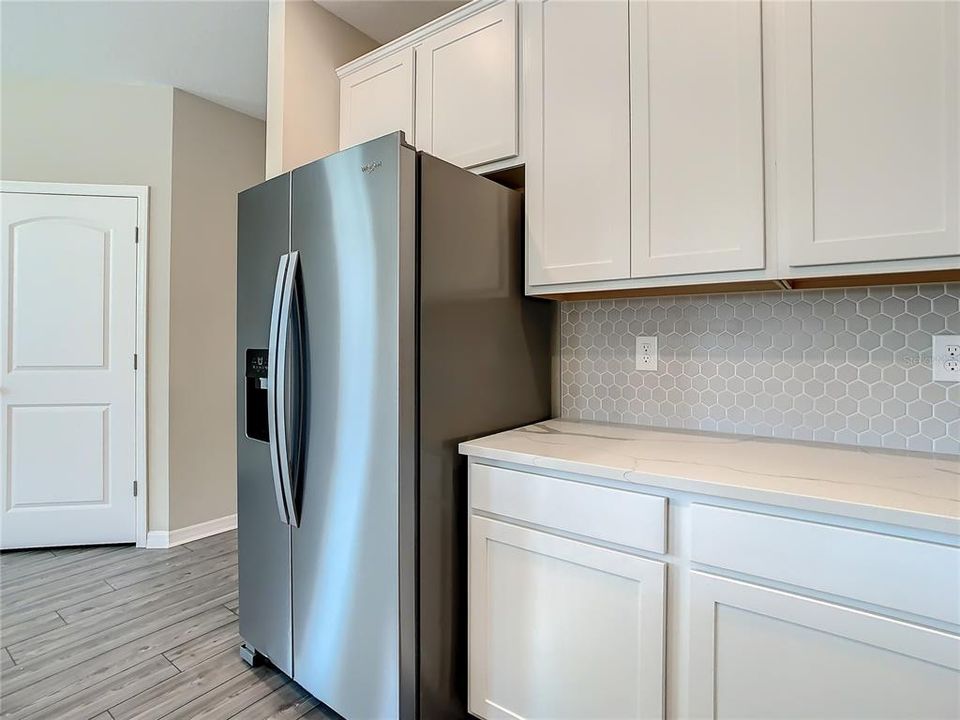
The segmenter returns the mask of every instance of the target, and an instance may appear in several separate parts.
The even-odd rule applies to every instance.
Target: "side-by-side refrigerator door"
[[[276,333],[284,266],[288,259],[290,232],[289,221],[290,175],[282,175],[238,195],[237,310],[238,429],[237,446],[240,634],[246,643],[288,674],[293,674],[291,623],[291,563],[290,530],[276,478],[275,445],[275,398],[270,385],[274,369],[270,365],[271,355],[276,355],[276,339],[271,343],[271,325]]]
[[[404,451],[400,417],[410,411],[413,400],[415,237],[415,154],[401,144],[399,132],[338,153],[293,171],[292,244],[301,266],[305,331],[304,355],[307,372],[304,409],[305,446],[299,526],[293,529],[293,596],[295,681],[345,718],[396,718],[400,716],[401,650],[400,565],[404,551],[413,552],[413,540],[400,547],[400,485]],[[402,426],[413,432],[415,415]]]

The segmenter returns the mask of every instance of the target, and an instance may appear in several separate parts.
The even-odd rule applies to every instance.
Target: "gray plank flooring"
[[[201,720],[338,720],[336,716],[289,679],[270,667],[249,668],[239,657],[236,532],[228,532],[164,551],[121,546],[44,549],[0,552],[0,718],[14,720]]]

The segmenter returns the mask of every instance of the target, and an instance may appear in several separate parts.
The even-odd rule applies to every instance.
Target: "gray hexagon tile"
[[[932,333],[960,334],[960,283],[854,289],[567,302],[561,304],[561,406],[563,417],[832,442],[877,447],[960,454],[960,384],[933,383],[929,364]],[[635,371],[635,339],[637,335],[657,335],[659,342],[659,371]]]

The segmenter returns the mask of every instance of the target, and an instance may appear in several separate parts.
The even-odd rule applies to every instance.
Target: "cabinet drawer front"
[[[960,549],[951,547],[857,530],[704,505],[694,504],[692,555],[693,561],[956,624],[960,624]]]
[[[658,553],[666,552],[666,499],[659,497],[476,464],[471,469],[471,505],[474,509],[617,544]]]

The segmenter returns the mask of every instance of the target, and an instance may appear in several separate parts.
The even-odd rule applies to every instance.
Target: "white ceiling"
[[[464,4],[467,0],[316,0],[320,5],[380,43],[386,43]]]
[[[255,117],[266,117],[267,0],[3,0],[0,4],[0,62],[4,73],[87,81],[171,85]]]

